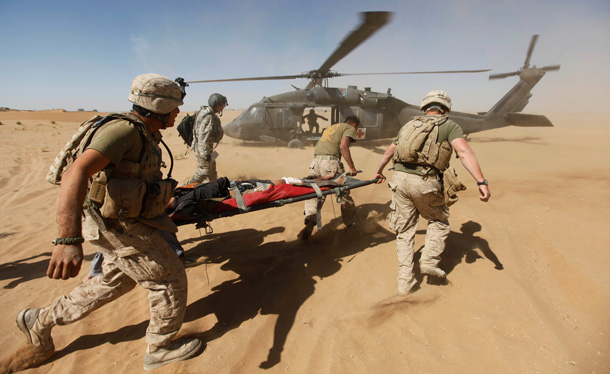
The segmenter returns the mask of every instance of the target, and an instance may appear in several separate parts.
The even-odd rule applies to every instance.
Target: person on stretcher
[[[201,211],[209,211],[221,201],[227,198],[234,197],[232,183],[227,177],[222,177],[213,182],[198,184],[194,184],[178,187],[166,207],[166,213],[174,220],[188,219],[194,210]],[[338,177],[332,174],[322,176],[309,176],[302,179],[291,177],[285,177],[275,180],[263,180],[259,179],[243,180],[238,179],[232,182],[239,191],[242,195],[254,192],[263,191],[271,187],[284,184],[301,185],[307,186],[310,183],[315,183],[322,187],[325,186],[338,186],[343,184],[347,178],[347,175],[342,175]]]
[[[178,187],[166,207],[166,213],[175,221],[192,219],[192,212],[202,210],[209,211],[222,200],[233,197],[232,182],[226,177],[222,177],[213,182],[198,184],[194,183]],[[347,174],[337,176],[329,174],[321,177],[311,176],[300,179],[292,177],[285,177],[275,180],[262,180],[258,179],[246,180],[236,179],[233,183],[242,195],[259,191],[263,191],[271,187],[284,184],[301,185],[307,185],[311,183],[316,183],[321,187],[328,186],[332,187],[344,184],[347,178]],[[175,233],[159,230],[160,235],[165,239],[176,254],[186,265],[193,260],[185,257],[184,250]],[[99,251],[92,260],[90,272],[84,279],[85,281],[102,273],[102,265],[104,258]]]

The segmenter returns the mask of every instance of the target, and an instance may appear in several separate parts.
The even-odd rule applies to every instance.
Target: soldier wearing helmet
[[[360,120],[357,116],[351,115],[345,118],[344,123],[337,123],[325,129],[320,139],[316,144],[314,152],[314,158],[310,164],[309,169],[309,176],[325,176],[329,175],[336,176],[346,173],[342,159],[346,162],[349,168],[349,175],[354,176],[358,173],[353,160],[350,149],[350,145],[356,141],[357,134],[357,130],[360,124]],[[318,199],[314,199],[306,200],[304,206],[304,213],[305,217],[304,221],[305,227],[298,233],[298,237],[303,241],[307,241],[311,235],[316,224],[321,228],[321,223],[319,210],[327,197],[323,196]],[[356,206],[354,201],[347,190],[341,201],[341,212],[342,220],[346,227],[351,227],[355,225],[356,215]]]
[[[224,134],[218,114],[222,115],[222,111],[228,104],[227,98],[219,93],[214,93],[209,97],[208,106],[202,106],[197,115],[195,122],[192,147],[195,151],[197,166],[196,172],[186,184],[197,183],[205,183],[217,181],[217,173],[215,157],[213,157],[214,150],[218,145]]]
[[[163,179],[161,168],[160,130],[173,126],[184,94],[177,83],[159,74],[143,74],[133,80],[129,94],[133,107],[132,112],[112,114],[93,125],[79,146],[82,151],[61,177],[61,186],[57,203],[57,218],[59,237],[53,241],[54,247],[47,271],[48,278],[67,280],[78,275],[83,259],[82,243],[86,239],[105,256],[102,275],[85,281],[66,296],[60,296],[48,307],[21,310],[17,317],[17,324],[34,349],[31,364],[36,365],[50,357],[55,350],[50,330],[57,325],[66,325],[81,319],[93,311],[127,293],[138,284],[149,291],[149,306],[151,317],[146,333],[147,350],[144,356],[144,369],[148,370],[196,355],[204,345],[199,339],[174,339],[182,325],[187,301],[187,279],[183,265],[165,240],[158,233],[158,229],[176,233],[177,228],[165,213],[165,207],[177,183],[169,178]]]
[[[392,194],[390,221],[390,228],[396,232],[396,243],[399,262],[398,273],[398,295],[405,295],[413,292],[417,284],[414,274],[413,254],[415,233],[420,215],[428,221],[425,244],[421,252],[419,267],[421,274],[446,279],[446,273],[438,266],[450,229],[448,220],[449,212],[443,187],[448,188],[448,181],[443,182],[443,174],[448,176],[456,172],[448,166],[454,150],[465,168],[477,182],[480,201],[487,202],[491,196],[487,181],[484,177],[475,154],[466,141],[461,127],[446,116],[451,111],[451,100],[445,91],[432,90],[423,98],[420,108],[425,114],[412,118],[400,130],[397,136],[385,152],[376,169],[375,176],[380,184],[386,179],[382,172],[386,165],[393,159],[394,178],[389,184]]]

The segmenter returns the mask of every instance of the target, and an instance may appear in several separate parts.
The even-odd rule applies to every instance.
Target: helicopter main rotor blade
[[[513,76],[519,75],[520,73],[520,71],[517,71],[508,73],[493,74],[489,76],[489,80],[494,79],[499,79],[508,77]]]
[[[307,86],[306,88],[308,89],[320,84],[325,74],[333,66],[347,55],[367,39],[375,32],[389,21],[392,12],[363,12],[361,13],[363,21],[360,26],[354,30],[341,42],[339,46],[331,55],[316,71],[322,76],[313,78]]]
[[[242,81],[246,81],[269,80],[279,80],[290,79],[303,78],[303,75],[287,75],[283,76],[278,76],[256,77],[239,78],[223,79],[207,80],[189,81],[185,83],[202,83],[219,82]]]
[[[465,73],[472,73],[487,72],[492,69],[481,69],[479,70],[457,70],[435,71],[423,71],[403,72],[399,72],[377,73],[348,73],[344,74],[340,73],[336,73],[340,76],[345,76],[368,75],[386,75],[409,74],[442,74]]]
[[[524,64],[524,68],[528,68],[532,53],[536,43],[539,36],[540,35],[537,34],[533,35],[528,50]]]
[[[372,35],[376,31],[387,23],[390,19],[391,12],[365,12],[361,13],[363,20],[362,24],[358,28],[354,30],[342,41],[337,49],[333,53],[320,67],[318,71],[322,73],[327,71],[339,61]]]

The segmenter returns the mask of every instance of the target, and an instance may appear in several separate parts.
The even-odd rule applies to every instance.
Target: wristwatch
[[[488,181],[486,179],[482,182],[477,182],[477,186],[486,185],[488,185]]]

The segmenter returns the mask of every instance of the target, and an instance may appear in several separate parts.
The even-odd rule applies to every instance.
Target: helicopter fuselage
[[[235,120],[224,126],[225,133],[232,138],[249,141],[274,140],[280,142],[288,142],[292,139],[306,140],[310,134],[302,132],[303,114],[306,108],[327,107],[332,108],[330,124],[341,122],[350,115],[355,115],[360,119],[361,123],[358,133],[361,140],[374,140],[394,137],[400,128],[411,118],[422,114],[418,106],[412,105],[396,98],[389,93],[372,92],[368,87],[360,91],[355,85],[344,88],[337,88],[316,86],[310,89],[301,89],[264,98],[259,102],[252,105]],[[525,77],[489,111],[477,114],[458,112],[451,112],[449,117],[460,125],[466,134],[512,125],[535,126],[525,122],[535,121],[537,126],[552,126],[546,117],[519,113],[527,103],[530,96],[530,90],[542,76],[538,75],[534,76]]]

